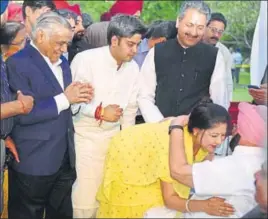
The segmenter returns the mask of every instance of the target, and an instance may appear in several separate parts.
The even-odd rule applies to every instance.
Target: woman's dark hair
[[[11,45],[13,40],[15,39],[19,31],[25,28],[24,24],[23,24],[19,22],[12,21],[8,21],[1,29],[1,45]]]
[[[141,35],[145,34],[147,30],[145,26],[140,19],[134,16],[121,14],[120,14],[113,16],[109,23],[107,32],[107,36],[108,44],[111,45],[111,41],[113,36],[122,37],[127,37],[127,38],[131,37],[136,34],[141,34]]]
[[[202,129],[204,130],[212,128],[217,124],[226,123],[227,125],[227,133],[225,134],[229,134],[231,129],[231,119],[229,114],[227,110],[223,107],[217,104],[211,103],[207,102],[209,103],[202,103],[195,107],[192,111],[189,118],[188,128],[188,132],[193,133],[193,129],[196,128]]]

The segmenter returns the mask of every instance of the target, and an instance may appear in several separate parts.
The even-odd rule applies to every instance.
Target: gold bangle
[[[186,207],[186,211],[189,213],[192,213],[189,208],[189,204],[190,200],[189,198],[186,202],[185,207]]]

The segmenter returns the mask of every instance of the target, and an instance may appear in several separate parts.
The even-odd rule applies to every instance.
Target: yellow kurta
[[[100,203],[97,218],[141,218],[147,210],[153,207],[164,205],[161,191],[160,180],[173,183],[175,190],[181,198],[189,198],[190,188],[175,181],[170,177],[169,164],[168,160],[169,154],[169,140],[168,129],[170,122],[168,121],[163,123],[138,125],[124,130],[115,136],[111,141],[106,159],[104,171],[104,178],[101,186],[98,191],[97,198]],[[184,140],[188,164],[193,164],[193,146],[192,137],[185,127],[184,132]],[[208,153],[201,149],[196,156],[196,161],[202,161]]]

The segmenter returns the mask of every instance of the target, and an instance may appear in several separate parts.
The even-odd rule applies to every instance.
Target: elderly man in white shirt
[[[232,70],[233,58],[230,52],[227,47],[220,42],[219,41],[227,27],[227,21],[222,13],[212,13],[211,16],[210,20],[207,25],[207,27],[205,33],[203,37],[203,42],[211,45],[217,47],[222,54],[224,59],[225,68],[225,72],[227,81],[228,101],[228,106],[232,100],[233,92],[233,87]],[[228,152],[228,146],[227,144],[229,143],[228,139],[220,146],[222,147],[218,147],[215,153],[222,156],[226,155]]]
[[[177,19],[178,37],[164,43],[160,43],[150,50],[145,60],[141,69],[141,74],[143,78],[142,82],[141,91],[139,95],[139,107],[143,117],[146,122],[158,122],[167,117],[177,116],[190,113],[194,106],[199,103],[202,98],[206,96],[210,96],[214,103],[218,103],[227,109],[229,106],[229,101],[227,89],[227,84],[224,58],[221,52],[216,48],[201,42],[207,23],[210,19],[210,9],[207,4],[202,1],[187,1],[182,4],[179,15]]]
[[[266,106],[258,106],[247,103],[240,103],[239,108],[237,134],[238,140],[235,148],[233,154],[224,158],[220,158],[210,161],[206,161],[192,165],[188,165],[185,156],[183,141],[183,134],[181,129],[173,129],[170,138],[170,166],[171,176],[176,180],[195,189],[195,199],[203,199],[212,196],[217,196],[225,199],[228,203],[233,205],[236,211],[231,217],[236,218],[240,218],[256,206],[255,195],[254,175],[260,168],[265,159],[262,147],[265,143],[267,119],[267,110]],[[207,218],[211,216],[202,213],[191,213],[191,201],[188,201],[186,208],[188,211],[184,216],[188,218]],[[188,116],[181,116],[171,122],[171,126],[177,125],[184,126],[187,122]],[[163,215],[167,209],[162,209]],[[155,212],[151,209],[151,215]],[[157,209],[159,215],[161,211]],[[219,213],[223,210],[219,208]],[[168,209],[169,213],[172,210]]]
[[[232,72],[231,72],[233,61],[232,55],[227,47],[219,41],[227,27],[227,21],[222,13],[213,13],[212,12],[210,21],[208,23],[205,33],[203,37],[203,42],[217,47],[222,54],[225,62],[225,67],[227,78],[229,101],[232,101],[233,87]]]
[[[79,110],[74,118],[75,136],[77,179],[73,187],[72,198],[75,218],[89,218],[94,217],[98,207],[95,197],[103,176],[103,168],[108,146],[110,140],[116,133],[120,131],[120,127],[124,129],[135,124],[135,119],[138,108],[137,100],[140,84],[140,76],[139,67],[133,59],[135,55],[143,33],[147,30],[139,19],[133,16],[125,15],[118,15],[113,17],[109,24],[107,33],[109,46],[88,50],[78,54],[73,61],[71,67],[74,80],[79,81],[85,81],[91,83],[94,88],[94,97],[91,103],[87,104],[78,105],[74,111]]]

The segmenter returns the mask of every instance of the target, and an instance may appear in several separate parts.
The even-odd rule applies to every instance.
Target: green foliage
[[[69,1],[70,3],[75,4],[79,4],[83,13],[87,13],[91,15],[94,21],[95,22],[100,20],[100,18],[101,14],[107,11],[108,11],[111,6],[115,1],[103,1],[105,0],[99,1],[86,0],[82,1]]]
[[[169,1],[159,1],[147,0],[149,1],[145,1],[144,4],[142,16],[143,21],[147,24],[148,24],[155,20],[176,20],[178,10],[180,6],[181,2],[182,1],[175,1],[177,0]]]
[[[228,24],[225,34],[222,39],[224,41],[231,46],[236,46],[241,47],[245,49],[250,49],[251,47],[254,31],[259,12],[260,5],[260,1],[207,1],[211,9],[215,12],[219,12],[223,13],[227,20]]]

